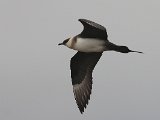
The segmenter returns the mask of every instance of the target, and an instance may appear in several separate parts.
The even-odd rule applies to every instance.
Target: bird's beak
[[[134,51],[130,50],[130,52],[133,52],[142,53],[144,52]]]
[[[63,43],[59,43],[58,45],[65,45]]]

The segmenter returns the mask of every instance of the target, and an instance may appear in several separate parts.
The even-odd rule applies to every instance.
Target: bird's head
[[[61,43],[57,44],[60,45],[64,45],[68,47],[69,48],[74,49],[72,48],[73,46],[74,37],[72,38],[73,37],[69,38],[65,40]]]
[[[119,46],[119,52],[124,53],[135,52],[140,53],[144,53],[142,52],[130,50],[127,46]]]
[[[69,43],[70,38],[67,39],[63,41],[64,42],[57,44],[59,45],[63,45],[67,46],[68,41]]]

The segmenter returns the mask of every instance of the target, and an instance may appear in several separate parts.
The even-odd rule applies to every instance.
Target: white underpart
[[[105,44],[104,46],[105,42],[105,41],[93,38],[77,38],[77,40],[73,47],[74,50],[77,50],[83,52],[103,52],[105,49]]]

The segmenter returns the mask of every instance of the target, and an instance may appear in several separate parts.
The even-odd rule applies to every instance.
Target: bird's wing
[[[90,53],[78,52],[71,58],[71,62],[70,66],[71,70],[71,74],[73,89],[75,99],[79,109],[82,114],[84,112],[84,108],[86,108],[86,104],[87,105],[90,98],[91,91],[92,87],[92,72],[95,66],[99,60],[102,54],[102,52],[100,53]]]
[[[106,28],[101,25],[89,20],[83,19],[79,19],[79,21],[83,24],[84,28],[82,32],[81,33],[81,37],[87,38],[85,37],[90,38],[98,38],[103,40],[107,40],[108,36],[106,30]]]

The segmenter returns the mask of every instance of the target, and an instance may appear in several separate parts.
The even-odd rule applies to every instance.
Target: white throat
[[[73,37],[71,38],[70,38],[66,44],[67,47],[73,49],[74,44],[75,42],[74,41],[74,37]]]

